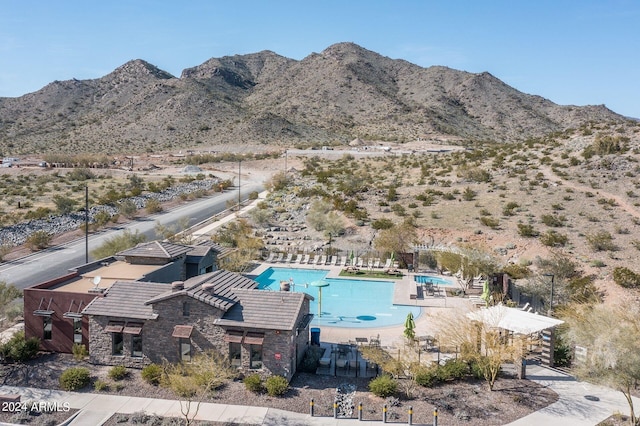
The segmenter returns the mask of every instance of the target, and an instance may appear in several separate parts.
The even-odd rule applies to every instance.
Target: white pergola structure
[[[543,343],[543,360],[548,366],[553,366],[554,339],[553,330],[557,326],[565,322],[555,318],[529,312],[516,308],[512,308],[502,305],[494,306],[473,311],[467,314],[470,319],[483,323],[486,327],[503,329],[512,333],[527,336],[538,333],[542,333]]]

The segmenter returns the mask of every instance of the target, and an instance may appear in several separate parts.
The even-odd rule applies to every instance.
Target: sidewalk
[[[579,381],[572,376],[563,373],[543,366],[528,364],[526,374],[528,379],[545,386],[559,394],[559,400],[549,406],[509,424],[516,426],[537,426],[541,425],[550,426],[591,426],[596,425],[616,413],[627,415],[629,411],[629,406],[622,392],[616,390]],[[640,399],[633,397],[634,407],[640,406]]]
[[[604,387],[578,381],[574,378],[561,372],[538,365],[527,365],[527,378],[550,388],[559,395],[559,400],[547,407],[509,424],[515,426],[568,426],[594,426],[615,413],[627,414],[629,410],[627,403],[621,392]],[[96,426],[102,424],[115,413],[129,414],[143,411],[149,414],[167,417],[182,417],[179,401],[103,394],[68,392],[54,390],[0,386],[0,393],[9,394],[20,394],[23,401],[68,403],[71,408],[81,410],[70,424],[83,426],[88,425]],[[355,419],[336,419],[329,417],[312,417],[308,415],[264,407],[201,403],[196,419],[226,423],[292,426],[297,425],[326,426],[362,425],[367,426],[380,425],[383,421],[359,421]],[[640,399],[634,398],[634,404],[640,404]]]

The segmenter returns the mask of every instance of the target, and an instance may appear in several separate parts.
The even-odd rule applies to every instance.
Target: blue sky
[[[176,76],[185,68],[198,65],[210,58],[269,50],[297,60],[339,42],[350,41],[391,58],[404,59],[421,66],[441,65],[474,73],[487,71],[522,92],[539,95],[563,105],[604,104],[621,114],[640,118],[640,0],[538,0],[534,1],[502,0],[404,0],[317,0],[246,0],[241,2],[219,1],[110,0],[102,1],[0,0],[0,96],[18,96],[38,90],[54,80],[87,79],[102,77],[131,59],[143,59]]]

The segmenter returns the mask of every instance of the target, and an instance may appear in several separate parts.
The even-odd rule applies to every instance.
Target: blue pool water
[[[449,286],[454,285],[452,281],[437,277],[425,275],[417,275],[413,277],[415,278],[414,279],[417,283],[422,284],[429,282],[443,286]]]
[[[408,313],[412,312],[416,319],[420,313],[419,307],[393,305],[393,299],[394,283],[390,281],[378,281],[332,278],[326,279],[327,270],[315,270],[271,267],[254,279],[259,283],[259,289],[279,291],[281,281],[292,281],[291,291],[304,292],[313,296],[315,300],[310,303],[310,312],[314,314],[312,325],[319,326],[366,328],[380,327],[404,324]],[[318,288],[308,285],[317,280],[326,280],[330,285],[322,288],[322,314],[318,315]]]

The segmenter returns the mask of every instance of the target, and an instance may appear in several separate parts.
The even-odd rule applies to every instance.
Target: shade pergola
[[[531,313],[517,308],[510,308],[502,305],[498,305],[478,310],[469,313],[467,317],[481,322],[487,326],[501,328],[519,334],[528,335],[552,328],[564,323],[564,321],[554,318],[538,314]]]

